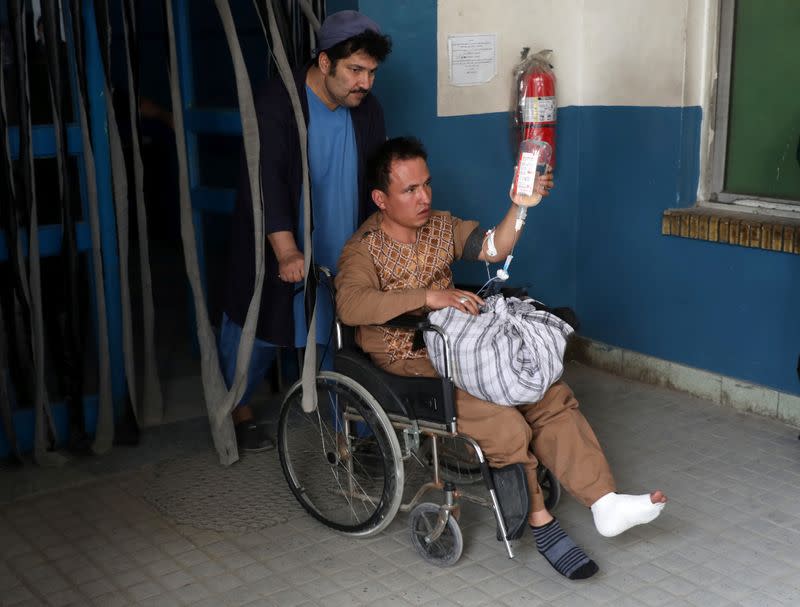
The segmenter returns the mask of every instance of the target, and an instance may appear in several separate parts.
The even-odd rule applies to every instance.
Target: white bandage
[[[524,225],[527,214],[527,207],[523,206],[519,206],[517,212],[517,218],[515,222],[515,231],[518,232],[521,230]]]
[[[634,526],[648,523],[658,517],[666,504],[661,502],[653,503],[650,494],[635,495],[608,493],[591,505],[591,509],[596,527],[599,533],[606,537],[614,537]]]
[[[495,229],[491,229],[487,231],[487,255],[491,258],[496,257],[497,253],[494,241]]]

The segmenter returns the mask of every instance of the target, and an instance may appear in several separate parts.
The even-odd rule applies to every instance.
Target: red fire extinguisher
[[[551,167],[555,164],[555,139],[557,104],[556,99],[556,78],[549,60],[552,54],[551,50],[544,50],[529,57],[525,57],[516,69],[517,101],[516,121],[520,140],[532,139],[547,142],[552,149]]]

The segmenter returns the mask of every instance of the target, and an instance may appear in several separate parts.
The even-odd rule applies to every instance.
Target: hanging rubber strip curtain
[[[92,244],[95,297],[97,309],[99,381],[98,398],[98,416],[94,441],[92,447],[95,453],[101,454],[110,450],[114,436],[114,415],[111,388],[110,361],[106,302],[98,203],[96,171],[87,108],[86,69],[83,41],[81,0],[64,0],[62,6],[67,40],[68,62],[70,66],[73,97],[77,99],[77,109],[80,126],[86,181],[87,203]]]
[[[66,459],[50,450],[56,441],[55,430],[48,402],[45,381],[45,362],[38,224],[38,215],[32,141],[31,134],[30,91],[28,69],[26,20],[26,3],[16,0],[9,0],[9,16],[12,28],[16,58],[18,92],[20,145],[19,162],[22,167],[24,195],[29,222],[29,246],[28,253],[31,331],[33,348],[33,365],[35,372],[34,415],[35,413],[34,460],[41,465],[62,465]]]
[[[122,0],[122,12],[128,80],[133,169],[135,183],[136,213],[141,283],[143,324],[144,372],[142,415],[145,424],[159,423],[163,417],[163,399],[156,361],[155,336],[155,318],[150,261],[147,216],[144,198],[144,174],[139,135],[139,110],[138,49],[136,31],[135,0]],[[129,377],[129,382],[135,381]]]
[[[80,271],[80,261],[77,247],[71,190],[68,176],[66,130],[62,110],[65,97],[61,67],[60,34],[61,15],[58,1],[44,2],[43,9],[44,36],[52,115],[56,147],[56,159],[58,182],[58,197],[61,211],[62,237],[60,257],[62,284],[58,308],[59,312],[60,352],[52,352],[61,362],[62,383],[69,422],[69,446],[72,451],[85,452],[91,448],[85,428],[83,405],[83,383],[84,361],[81,319],[79,275]]]
[[[313,52],[315,46],[313,42],[316,33],[321,26],[319,19],[315,13],[313,8],[308,0],[295,0],[286,4],[290,14],[292,36],[288,39],[284,39],[284,47],[287,51],[287,56],[292,66],[302,65],[308,55],[306,51]],[[274,2],[272,6],[276,9],[276,20],[280,26],[283,8],[281,2]]]
[[[226,465],[238,460],[231,412],[242,397],[254,341],[265,272],[263,206],[263,195],[260,173],[260,142],[252,92],[228,0],[215,0],[231,51],[236,78],[246,157],[253,203],[255,272],[254,291],[245,320],[237,354],[237,366],[230,390],[226,390],[219,365],[215,337],[211,329],[201,284],[189,190],[188,165],[178,69],[172,4],[170,0],[165,2],[169,52],[169,67],[173,113],[178,157],[181,218],[181,230],[186,266],[195,304],[204,391],[214,441],[221,463]],[[298,124],[303,162],[303,188],[305,204],[305,251],[311,251],[310,228],[309,183],[305,124],[297,93],[272,9],[268,5],[270,28],[273,36],[277,62],[283,79],[291,96]],[[304,397],[309,394],[310,410],[316,407],[315,379],[316,375],[316,348],[307,348],[303,373],[305,384]],[[311,344],[316,342],[316,318],[314,309],[308,340]],[[306,284],[309,285],[311,254],[305,260]],[[256,2],[256,8],[261,18],[261,9]]]
[[[319,19],[315,13],[313,8],[311,4],[308,0],[299,0],[299,5],[303,13],[308,21],[313,33],[317,33],[321,26]]]
[[[95,0],[95,9],[98,40],[100,44],[104,78],[103,83],[112,172],[112,179],[117,233],[120,286],[120,299],[122,318],[123,363],[127,382],[129,402],[126,406],[131,407],[137,423],[141,425],[138,420],[135,364],[133,352],[133,334],[130,295],[129,250],[129,215],[127,170],[112,93],[111,78],[111,30],[107,0]]]
[[[8,347],[11,341],[6,337],[4,311],[10,316],[18,314],[23,306],[26,313],[21,326],[30,327],[30,312],[27,303],[29,299],[27,280],[20,241],[18,233],[19,221],[16,210],[17,206],[15,177],[10,148],[5,71],[6,59],[3,53],[11,51],[0,43],[0,130],[2,137],[0,144],[0,181],[3,185],[4,198],[0,200],[0,207],[6,226],[6,242],[10,267],[8,271],[12,277],[12,282],[5,281],[0,287],[6,290],[1,303],[7,304],[10,309],[0,310],[0,412],[11,452],[18,462],[22,460],[13,422],[9,374],[10,366]],[[32,364],[32,359],[28,352],[20,357]]]
[[[11,405],[11,393],[9,375],[9,360],[7,347],[8,341],[6,334],[4,313],[0,309],[0,429],[8,439],[12,459],[18,463],[22,462],[20,450],[15,430]],[[5,185],[4,177],[0,183]],[[11,285],[3,285],[3,288],[7,288]],[[0,129],[5,125],[0,124]]]
[[[9,443],[12,456],[17,463],[22,462],[21,454],[14,427],[13,417],[11,409],[11,391],[9,385],[8,376],[6,371],[8,367],[7,343],[4,318],[2,313],[0,313],[0,430],[4,431]]]
[[[305,296],[306,318],[310,318],[301,378],[303,387],[301,405],[305,412],[313,412],[317,406],[316,377],[317,373],[316,330],[317,326],[316,303],[316,277],[313,270],[312,229],[312,219],[307,141],[307,129],[298,91],[294,79],[292,71],[280,34],[272,1],[266,0],[261,7],[259,0],[254,1],[265,35],[271,43],[271,47],[278,71],[290,98],[297,126],[301,153],[302,177],[302,189],[304,204],[304,248]],[[267,34],[267,26],[264,22],[264,11],[267,16],[269,34]]]
[[[178,165],[181,234],[187,274],[192,292],[197,325],[197,333],[201,356],[201,371],[204,393],[213,441],[221,464],[228,465],[238,460],[238,454],[232,417],[229,413],[240,400],[245,388],[246,373],[254,341],[258,307],[251,304],[245,321],[239,346],[235,377],[230,390],[226,388],[218,359],[216,339],[211,327],[202,289],[189,189],[187,150],[178,66],[172,0],[164,1],[167,29],[169,60],[168,65]],[[253,189],[256,253],[256,276],[254,300],[259,303],[262,289],[264,273],[263,252],[263,221],[261,217],[261,205],[255,202],[260,189]],[[261,245],[260,264],[258,251]]]
[[[319,30],[321,26],[320,19],[323,14],[322,0],[316,0],[317,8],[316,13],[309,0],[298,0],[299,6],[304,16],[308,34],[307,38],[309,54],[313,55],[313,52],[316,47],[316,34]],[[317,16],[319,13],[320,17]]]
[[[237,354],[236,380],[241,372],[245,381],[254,341],[261,299],[265,269],[264,203],[260,164],[260,142],[258,125],[252,89],[228,0],[215,0],[232,57],[239,103],[246,163],[250,188],[252,193],[255,245],[254,249],[256,276],[254,295],[250,302]],[[238,397],[229,403],[224,415],[229,415],[239,400]]]

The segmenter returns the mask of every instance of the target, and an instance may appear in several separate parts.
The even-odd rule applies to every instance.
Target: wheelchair
[[[510,520],[499,501],[494,471],[488,466],[478,442],[458,432],[448,340],[442,329],[422,317],[405,315],[386,323],[386,327],[414,329],[418,340],[422,331],[434,331],[444,340],[448,372],[441,378],[395,376],[380,369],[353,344],[352,330],[335,320],[335,371],[320,371],[316,377],[317,409],[307,413],[302,406],[302,381],[297,381],[283,398],[278,425],[278,451],[283,472],[292,494],[309,514],[326,526],[351,537],[367,538],[378,534],[392,522],[399,511],[407,512],[411,543],[424,560],[438,566],[451,566],[459,560],[463,549],[463,538],[459,523],[461,499],[492,509],[496,521],[498,540],[503,540],[509,559],[515,556],[509,540],[517,539],[527,525],[527,512],[518,513],[514,529],[509,529]],[[560,497],[560,485],[551,472],[540,466],[538,476],[548,510],[555,507]],[[417,488],[409,487],[409,498],[403,502],[406,485],[421,475],[406,473],[412,466],[416,472],[421,466],[429,477]],[[422,500],[432,492],[440,492],[443,500],[438,504]],[[474,489],[481,480],[486,491],[480,496]],[[515,464],[516,472],[524,477],[521,464]]]

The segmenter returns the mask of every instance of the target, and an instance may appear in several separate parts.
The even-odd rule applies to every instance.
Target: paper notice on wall
[[[456,86],[471,86],[483,84],[491,81],[497,75],[497,34],[473,34],[469,35],[448,35],[449,76],[450,84]]]

